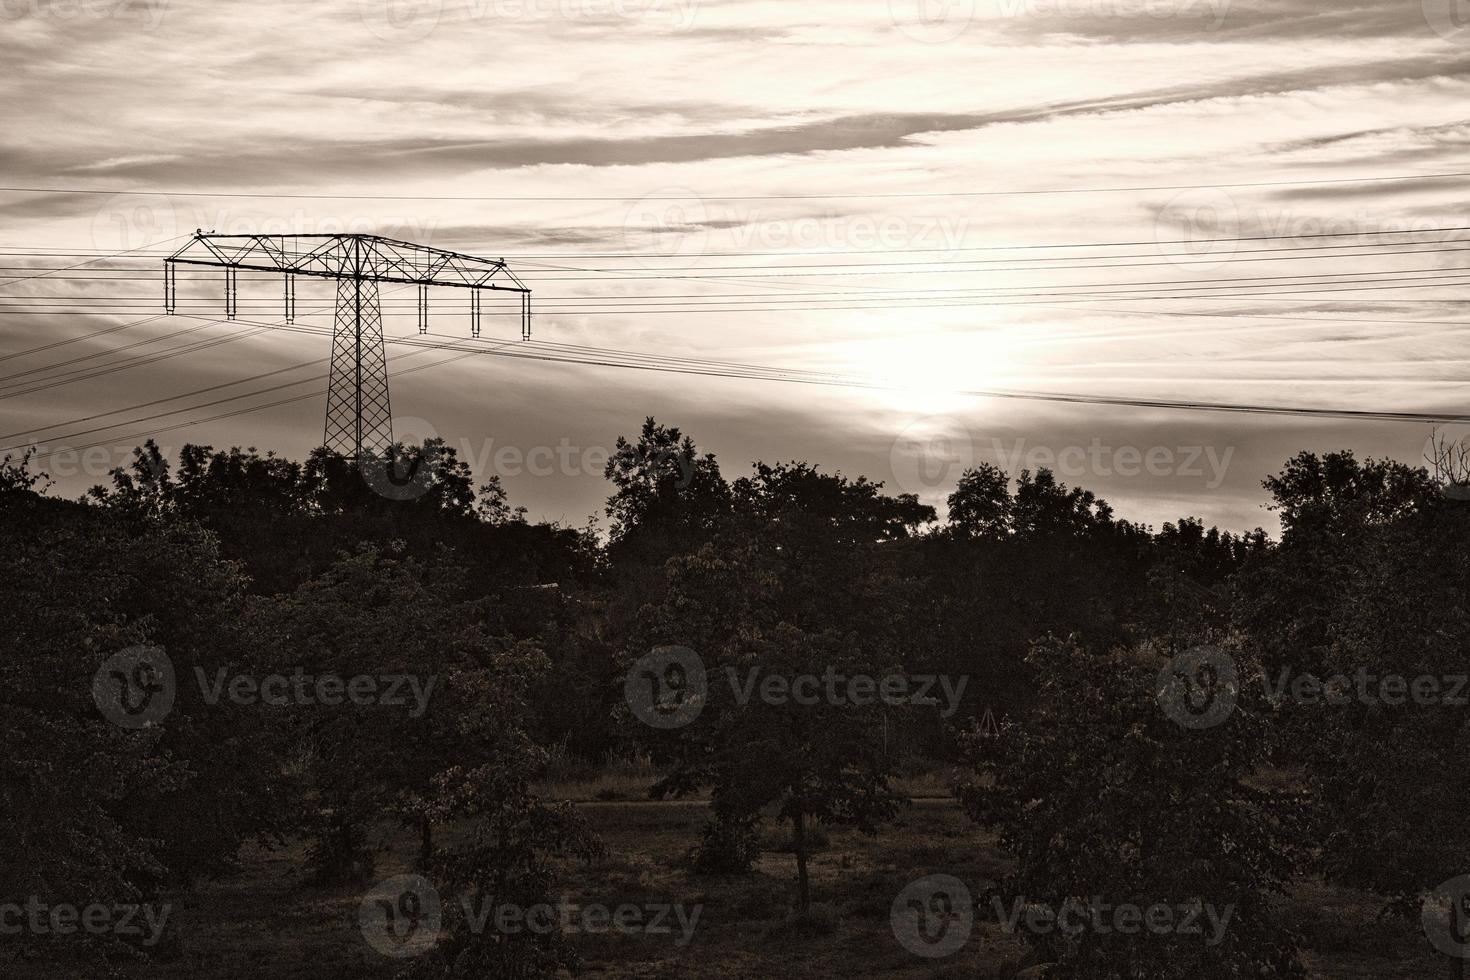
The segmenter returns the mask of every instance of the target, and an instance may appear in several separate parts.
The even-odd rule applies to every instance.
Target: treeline
[[[468,467],[438,440],[358,462],[319,449],[305,461],[191,445],[169,461],[150,443],[83,502],[56,500],[23,458],[0,467],[0,604],[6,648],[0,662],[0,842],[0,901],[132,902],[232,870],[242,841],[310,840],[307,873],[320,883],[372,880],[371,826],[391,818],[419,841],[419,867],[446,897],[446,938],[412,967],[427,976],[545,976],[574,959],[555,934],[487,937],[454,918],[461,897],[531,906],[552,896],[561,860],[595,856],[602,847],[570,807],[535,795],[553,744],[590,761],[646,750],[660,766],[659,796],[710,790],[713,816],[696,850],[695,871],[740,871],[754,860],[763,820],[787,821],[796,845],[798,913],[809,904],[806,837],[826,823],[876,832],[905,804],[892,782],[915,758],[958,763],[975,774],[956,790],[976,822],[999,831],[1019,870],[1000,890],[1041,902],[1102,894],[1148,902],[1213,895],[1241,910],[1224,950],[1053,934],[1028,937],[1058,977],[1300,975],[1296,940],[1272,913],[1272,895],[1306,872],[1380,891],[1397,911],[1418,915],[1425,891],[1470,869],[1470,834],[1459,814],[1470,790],[1470,728],[1453,705],[1299,704],[1266,697],[1273,678],[1355,674],[1442,678],[1467,669],[1470,506],[1422,469],[1339,454],[1297,456],[1264,484],[1283,523],[1282,538],[1223,532],[1187,517],[1156,530],[1116,518],[1107,503],[1043,470],[1014,479],[986,464],[965,473],[949,498],[946,522],[917,498],[803,462],[760,464],[732,480],[680,430],[649,421],[610,456],[607,531],[528,522],[494,478],[477,488]],[[1238,672],[1233,685],[1191,695],[1229,695],[1234,711],[1212,727],[1181,726],[1157,704],[1173,657],[1202,647],[1223,652]],[[723,678],[946,678],[951,700],[751,698]],[[698,696],[689,724],[648,724],[629,693],[670,650],[692,653],[705,683],[691,693],[685,672],[648,676],[652,702]],[[129,727],[98,708],[111,697],[134,709],[166,691],[171,700],[162,721]],[[295,677],[361,680],[362,700],[283,693]],[[55,956],[56,936],[22,936],[3,956]],[[98,957],[169,956],[92,936]]]

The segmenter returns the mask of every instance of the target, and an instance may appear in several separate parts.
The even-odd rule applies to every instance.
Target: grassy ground
[[[647,799],[649,788],[660,775],[648,756],[609,757],[598,766],[567,757],[563,746],[556,746],[553,750],[546,780],[535,788],[537,793],[547,799],[589,802],[641,801]],[[952,786],[964,775],[958,768],[918,764],[894,781],[896,791],[912,799],[950,799]]]
[[[812,864],[815,915],[800,925],[792,920],[794,861],[774,829],[755,872],[737,876],[696,876],[688,867],[687,854],[706,818],[706,805],[700,801],[666,803],[596,800],[597,784],[582,809],[608,846],[608,859],[573,870],[565,893],[574,903],[632,904],[677,903],[701,909],[691,942],[681,946],[672,935],[580,934],[572,939],[591,977],[655,980],[693,977],[732,980],[799,977],[1008,978],[1025,947],[993,924],[979,922],[962,950],[942,960],[924,960],[905,950],[893,936],[889,916],[892,900],[913,878],[943,871],[979,889],[1006,871],[1006,857],[968,822],[952,799],[921,799],[905,810],[896,825],[877,838],[835,828]],[[171,897],[174,909],[169,931],[180,940],[175,960],[124,971],[123,976],[184,980],[269,977],[275,980],[372,980],[391,977],[399,965],[368,947],[357,928],[360,890],[307,887],[300,876],[301,850],[282,851],[248,850],[242,874]],[[1443,976],[1444,965],[1411,926],[1376,922],[1377,899],[1363,894],[1305,883],[1281,912],[1307,936],[1312,977],[1388,980]],[[385,847],[377,873],[383,877],[409,871],[413,839],[388,827],[379,828]],[[95,975],[33,964],[10,974],[18,979]]]

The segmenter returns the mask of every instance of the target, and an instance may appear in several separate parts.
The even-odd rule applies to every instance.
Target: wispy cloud
[[[1350,235],[1371,246],[1414,228],[1467,224],[1462,183],[1412,181],[1250,188],[1256,182],[1467,170],[1468,38],[1431,1],[1323,4],[1314,0],[976,0],[923,20],[918,3],[649,0],[641,4],[468,0],[418,4],[407,21],[385,21],[370,2],[89,5],[85,18],[40,0],[8,11],[0,36],[0,170],[7,185],[125,189],[126,195],[0,193],[1,241],[22,251],[124,251],[146,256],[0,288],[0,332],[16,351],[155,310],[159,244],[201,227],[240,232],[373,231],[491,255],[536,253],[523,270],[537,291],[537,336],[557,342],[858,372],[897,381],[901,390],[873,392],[473,359],[394,381],[394,407],[458,438],[604,445],[651,412],[686,426],[738,471],[750,458],[804,458],[896,481],[902,434],[921,419],[944,414],[986,442],[1208,445],[1236,450],[1219,488],[1098,473],[1084,478],[1129,514],[1158,522],[1189,511],[1238,528],[1261,523],[1259,478],[1297,449],[1343,447],[1415,457],[1424,436],[1412,427],[1090,409],[978,400],[944,390],[1010,386],[1218,400],[1247,397],[1321,407],[1452,408],[1463,364],[1450,329],[1411,322],[1458,318],[1455,290],[1434,284],[1373,292],[1311,291],[1337,273],[1386,281],[1418,267],[1450,268],[1449,255],[1371,255],[1371,247],[1310,253],[1199,246],[1214,237]],[[267,332],[260,337],[0,403],[23,424],[59,422],[322,355],[318,338]],[[311,399],[169,435],[307,451],[320,433],[320,405]],[[565,480],[510,478],[511,493],[538,513],[581,519],[606,493],[597,475]],[[930,197],[926,194],[1159,187],[1092,194]],[[241,283],[261,316],[275,312],[279,283]],[[125,331],[76,344],[77,353],[107,351],[152,335]],[[1055,303],[1071,287],[1134,289],[1097,302]],[[14,269],[61,267],[81,258],[15,254]],[[72,316],[25,308],[26,300],[72,296]],[[202,304],[216,302],[219,283],[203,272],[187,285]],[[458,306],[436,299],[436,324],[465,333]],[[1300,295],[1260,288],[1263,276],[1298,276]],[[410,310],[389,305],[389,332],[415,333]]]

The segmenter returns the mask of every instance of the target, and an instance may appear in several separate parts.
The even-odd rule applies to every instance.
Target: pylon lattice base
[[[338,279],[329,386],[325,420],[324,445],[335,452],[354,457],[364,453],[382,454],[393,442],[385,347],[377,285],[374,281],[356,278]]]

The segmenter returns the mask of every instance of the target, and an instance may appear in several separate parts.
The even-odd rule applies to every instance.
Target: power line
[[[40,352],[80,341],[114,333],[163,318],[167,314],[159,314],[154,316],[147,317],[130,322],[94,331],[74,337],[60,340],[0,356],[0,362]]]
[[[1462,326],[1466,323],[1459,321],[1413,320],[1394,320],[1355,318],[1306,317],[1281,315],[1262,315],[1234,313],[1194,313],[1175,311],[1096,310],[1092,312],[1127,315],[1142,315],[1154,317],[1172,317],[1176,316],[1193,317],[1208,317],[1238,319],[1256,319],[1278,321],[1293,321],[1329,325],[1349,323],[1390,323],[1415,326],[1441,325],[1446,326]],[[290,368],[286,368],[215,386],[145,403],[139,406],[132,406],[103,414],[113,414],[193,395],[272,375],[287,370],[291,370],[317,362],[308,361]],[[147,359],[141,358],[129,359],[87,377],[94,377],[139,365],[139,361],[150,363],[161,358],[152,355]],[[592,348],[583,346],[558,344],[540,341],[537,345],[552,348],[562,348],[610,354],[626,353],[607,348]],[[59,377],[44,379],[43,383],[27,390],[21,394],[56,386],[60,384],[83,379],[73,378],[64,381]],[[711,363],[702,359],[672,357],[661,354],[660,360],[671,363]],[[210,345],[197,345],[170,352],[170,356],[181,353],[191,353]],[[233,337],[221,339],[220,344],[255,335],[254,330]],[[91,420],[102,415],[93,415],[61,424],[71,424]],[[735,362],[734,366],[758,370],[762,366]],[[45,370],[61,366],[68,361],[32,370]],[[152,343],[177,334],[151,339],[139,343]],[[203,326],[228,322],[215,319]],[[1115,336],[1147,336],[1147,333],[1140,334],[1135,333]],[[1072,312],[1078,311],[1075,307],[1057,307]],[[813,375],[830,374],[825,372],[799,372]],[[203,327],[189,329],[178,333],[192,332]],[[1101,338],[1090,338],[1084,337],[1081,339],[1108,339],[1109,335]],[[13,375],[0,380],[8,380],[21,375]],[[101,353],[115,353],[115,350]],[[41,431],[35,429],[26,432]],[[102,356],[100,354],[90,356]],[[34,372],[22,372],[22,374]]]
[[[1444,270],[1449,274],[1360,279],[1338,282],[1263,283],[1250,285],[1195,286],[1173,282],[1170,288],[1187,292],[1160,293],[1157,288],[1137,289],[1089,285],[1056,286],[1052,290],[1012,292],[965,290],[967,296],[937,297],[929,301],[917,301],[905,296],[865,296],[866,301],[839,305],[835,294],[751,297],[739,299],[712,299],[706,302],[698,296],[672,301],[646,300],[631,296],[615,303],[604,297],[585,297],[588,305],[539,310],[539,315],[574,316],[650,314],[658,313],[705,314],[716,313],[907,309],[1045,305],[1061,303],[1088,303],[1120,298],[1129,301],[1273,301],[1298,296],[1408,289],[1441,289],[1470,285],[1457,270]],[[57,304],[29,302],[0,307],[6,315],[51,315],[70,310],[109,311],[119,313],[135,312],[138,306],[96,305],[64,300]],[[1422,300],[1397,299],[1390,302],[1467,302],[1454,299]],[[1221,293],[1217,291],[1246,288],[1273,291],[1252,293]],[[520,317],[520,313],[487,311],[482,316]],[[246,305],[267,306],[263,299]],[[1390,285],[1356,285],[1352,283],[1386,283]],[[148,303],[140,299],[121,302]],[[1328,298],[1308,302],[1331,302]]]
[[[1428,413],[1309,408],[1300,406],[1264,405],[1164,399],[1145,399],[1056,392],[1021,391],[1002,389],[975,389],[956,392],[963,395],[1033,401],[1149,408],[1179,411],[1200,411],[1342,419],[1429,423],[1470,422],[1470,416],[1433,415]],[[834,378],[793,377],[774,368],[766,376],[724,371],[714,364],[707,368],[679,367],[638,360],[639,352],[624,352],[627,359],[574,356],[564,352],[524,352],[502,349],[513,342],[507,340],[492,348],[466,346],[462,340],[446,343],[411,337],[389,337],[387,343],[462,352],[463,356],[478,354],[554,362],[695,375],[880,390],[901,390],[901,386]],[[180,424],[191,425],[313,397],[308,395]],[[322,335],[330,332],[298,325],[285,327],[264,324],[265,328]],[[118,427],[144,420],[131,420],[108,428]],[[227,400],[251,397],[251,392]]]
[[[259,330],[237,331],[234,335],[167,349],[150,354],[134,356],[93,370],[89,368],[76,369],[56,376],[23,383],[32,385],[20,391],[0,391],[0,400],[48,390],[78,381],[89,380],[185,354],[213,348],[257,335]],[[190,328],[102,353],[109,354],[176,336],[195,332],[207,326],[230,322],[209,318],[207,322],[198,327]],[[80,360],[100,355],[89,355],[59,364],[53,364],[9,377],[14,378],[40,370],[47,370]],[[319,307],[307,311],[307,315],[324,312],[327,307]],[[161,318],[163,314],[135,323],[142,323]],[[389,292],[395,292],[403,287],[396,287]],[[10,378],[0,378],[3,382]]]
[[[615,309],[632,307],[695,306],[747,306],[751,303],[799,304],[821,302],[854,295],[900,306],[900,301],[916,299],[967,299],[1062,296],[1092,294],[1107,296],[1134,293],[1158,294],[1156,287],[1200,293],[1239,288],[1277,290],[1264,296],[1289,295],[1278,290],[1314,286],[1353,291],[1352,286],[1368,283],[1435,283],[1456,278],[1470,271],[1470,267],[1449,266],[1334,273],[1261,274],[1180,280],[1127,280],[1097,283],[1062,283],[1024,286],[956,287],[878,287],[856,290],[849,287],[797,291],[779,296],[750,293],[669,293],[569,295],[551,298],[567,306],[562,312],[580,311],[588,307]],[[69,309],[94,308],[103,303],[149,303],[150,299],[132,296],[85,294],[79,299],[53,295],[0,297],[8,310],[64,308]],[[246,299],[247,303],[264,304],[265,300]]]
[[[139,246],[133,249],[129,249],[111,253],[94,259],[77,263],[62,270],[56,271],[67,271],[71,269],[79,268],[109,258],[114,258],[134,252],[144,248],[152,247],[151,243],[149,246]],[[0,282],[0,286],[10,285],[18,282],[41,278],[50,275],[50,273],[42,273],[38,275],[17,278]],[[155,244],[162,244],[178,240],[187,236],[179,235]]]
[[[94,379],[137,367],[145,366],[185,354],[198,352],[258,335],[263,331],[258,328],[238,332],[231,336],[203,341],[151,354],[138,355],[113,364],[92,368],[80,368],[52,378],[38,379],[26,387],[8,389],[0,392],[0,400],[46,391],[81,381]]]
[[[621,202],[647,200],[747,201],[754,200],[831,200],[961,198],[1009,196],[1060,195],[1121,192],[1351,184],[1381,182],[1428,181],[1470,177],[1470,171],[1428,174],[1406,174],[1335,178],[1315,178],[1263,181],[1225,182],[1202,184],[1147,185],[973,191],[927,192],[884,192],[829,194],[750,194],[746,195],[632,194],[616,196],[520,195],[483,196],[479,195],[444,195],[289,193],[162,190],[156,189],[2,186],[0,192],[21,193],[214,198],[409,201],[561,202]]]
[[[946,299],[927,302],[859,302],[839,303],[796,299],[783,301],[789,303],[819,303],[824,305],[796,305],[770,306],[735,303],[643,305],[637,304],[608,308],[572,308],[540,310],[537,315],[574,319],[580,317],[624,317],[640,315],[704,315],[809,312],[877,312],[900,309],[957,309],[1008,307],[1052,307],[1062,304],[1086,304],[1116,300],[1132,302],[1285,302],[1318,305],[1349,302],[1386,304],[1427,303],[1440,305],[1470,302],[1466,299],[1393,298],[1380,300],[1335,299],[1329,294],[1422,288],[1439,289],[1470,285],[1470,280],[1440,281],[1436,284],[1412,283],[1398,285],[1312,289],[1254,295],[1242,294],[1200,295],[1196,294],[1136,295],[1121,292],[1080,295],[1034,294],[1034,299]],[[55,316],[65,310],[53,307],[40,309],[0,309],[0,314],[8,316]],[[98,315],[107,312],[122,314],[137,311],[135,307],[109,310],[102,308],[90,311]],[[520,317],[517,313],[484,311],[482,317]]]
[[[1086,291],[1141,286],[1161,286],[1184,289],[1225,288],[1195,284],[1224,283],[1250,283],[1267,282],[1260,288],[1275,288],[1268,283],[1278,280],[1319,280],[1311,283],[1294,283],[1289,285],[1330,285],[1332,279],[1350,277],[1350,281],[1366,282],[1395,281],[1390,279],[1360,278],[1366,275],[1378,275],[1411,278],[1438,278],[1434,276],[1413,277],[1410,273],[1438,273],[1446,276],[1470,271],[1470,266],[1438,266],[1404,269],[1371,270],[1337,273],[1316,272],[1282,275],[1267,275],[1263,274],[1182,280],[1128,280],[1098,283],[1068,283],[1046,284],[1056,289],[1072,289]],[[993,286],[986,289],[975,287],[923,287],[918,289],[902,287],[880,287],[880,291],[919,294],[947,292],[994,293],[1000,290],[1034,292],[1038,286]],[[608,298],[635,301],[654,297],[646,295],[602,295],[553,296],[552,301],[569,302],[602,302]],[[754,296],[764,301],[781,302],[786,301],[763,294],[662,294],[664,298],[688,297],[694,299],[706,298],[711,295],[731,295]],[[24,300],[33,303],[43,301],[68,304],[76,301],[64,296],[35,296],[31,297],[0,297],[0,300]],[[150,301],[143,297],[84,294],[85,301]],[[836,289],[824,291],[813,291],[812,295],[851,295],[851,290]],[[660,279],[693,279],[702,278],[675,276]]]
[[[329,358],[324,358],[285,367],[244,378],[209,386],[184,393],[59,423],[0,435],[0,439],[8,439],[98,419],[107,416],[154,406],[207,393],[292,371],[304,367],[327,362]],[[319,383],[326,375],[317,375],[309,378],[257,390],[229,398],[161,413],[154,415],[96,427],[53,437],[53,439],[68,439],[126,425],[147,421],[201,408],[207,408],[227,401],[245,398],[307,383]],[[423,352],[413,352],[406,356],[411,357]]]
[[[206,324],[181,329],[155,337],[147,338],[122,346],[78,356],[65,360],[51,363],[0,377],[0,386],[19,378],[106,356],[137,348],[180,336],[195,333],[206,328]]]
[[[65,422],[0,435],[0,440],[94,420],[108,416],[207,393],[322,363],[328,359],[320,358],[306,361],[243,378],[206,386],[198,389],[121,408],[69,420]],[[613,349],[533,341],[530,346],[631,357],[662,363],[693,365],[716,365],[724,367],[761,371],[768,370],[762,366],[735,362],[676,357],[667,355],[645,355]],[[839,378],[844,376],[831,373],[791,369],[788,373],[831,378]],[[117,423],[81,433],[69,433],[65,438],[132,423]],[[211,319],[192,330],[231,322],[217,319]],[[257,324],[263,327],[269,326],[278,329],[291,329],[285,325],[278,322],[273,324]],[[324,375],[291,384],[296,384],[323,380]],[[320,334],[325,331],[311,329],[300,331]],[[250,397],[251,392],[237,397]],[[265,391],[257,391],[252,394],[259,394]]]
[[[1363,230],[1347,232],[1301,232],[1297,233],[1176,239],[1126,240],[1106,242],[1025,243],[1003,245],[917,247],[860,249],[688,252],[524,253],[506,253],[516,259],[660,258],[818,256],[825,255],[882,255],[896,253],[1051,250],[1062,248],[1104,248],[1173,245],[1193,246],[1243,242],[1423,235],[1470,231],[1470,225],[1399,229]],[[52,258],[97,255],[100,260],[124,254],[89,251],[49,249],[45,247],[24,248],[10,244],[0,248],[0,255],[27,255]],[[1359,245],[1329,246],[1302,246],[1306,248],[1345,248],[1429,244],[1435,242],[1406,242],[1394,243],[1369,242]],[[138,259],[167,257],[168,251],[142,251],[150,245],[128,251]],[[290,234],[269,237],[295,237]]]
[[[858,262],[813,264],[713,266],[677,266],[587,269],[596,276],[544,276],[527,273],[521,278],[534,282],[584,281],[605,282],[621,273],[636,273],[626,278],[654,278],[647,273],[687,271],[696,272],[755,271],[768,278],[778,278],[792,270],[828,269],[833,270],[862,270],[862,275],[884,275],[873,270],[894,269],[893,275],[956,275],[1005,272],[1076,271],[1194,265],[1251,264],[1291,261],[1318,261],[1382,257],[1400,257],[1466,251],[1470,239],[1452,239],[1459,247],[1419,248],[1440,243],[1383,243],[1383,247],[1410,248],[1414,251],[1358,252],[1343,254],[1275,255],[1267,258],[1240,258],[1254,253],[1309,252],[1372,247],[1368,245],[1307,246],[1286,248],[1241,250],[1211,257],[1191,258],[1169,257],[1150,262],[1106,262],[1115,259],[1158,258],[1158,254],[1110,255],[1087,260],[1085,264],[1045,265],[1039,263],[1086,257],[938,260],[919,262]],[[51,281],[154,282],[158,279],[135,269],[95,269],[100,273],[115,273],[111,275],[53,276]],[[267,275],[240,275],[240,281],[271,281]],[[997,262],[1038,263],[1033,265],[991,266]],[[1,266],[5,270],[23,271],[39,267]],[[807,273],[808,276],[858,274],[840,272]],[[571,267],[545,267],[557,271],[568,271]],[[60,267],[51,271],[66,271],[69,267]],[[987,266],[976,270],[969,266]]]
[[[190,420],[161,428],[119,437],[112,441],[130,442],[142,438],[147,438],[161,432],[220,420],[318,397],[316,393],[312,392],[275,401],[270,403],[222,413],[207,418]],[[471,355],[459,354],[431,364],[418,365],[395,372],[400,376],[460,360]],[[107,445],[108,441],[91,443],[83,447],[73,447],[76,452],[84,452],[90,449]],[[12,452],[27,448],[32,444],[24,443],[0,452]],[[310,380],[321,381],[322,377]],[[415,355],[404,355],[410,357]]]

